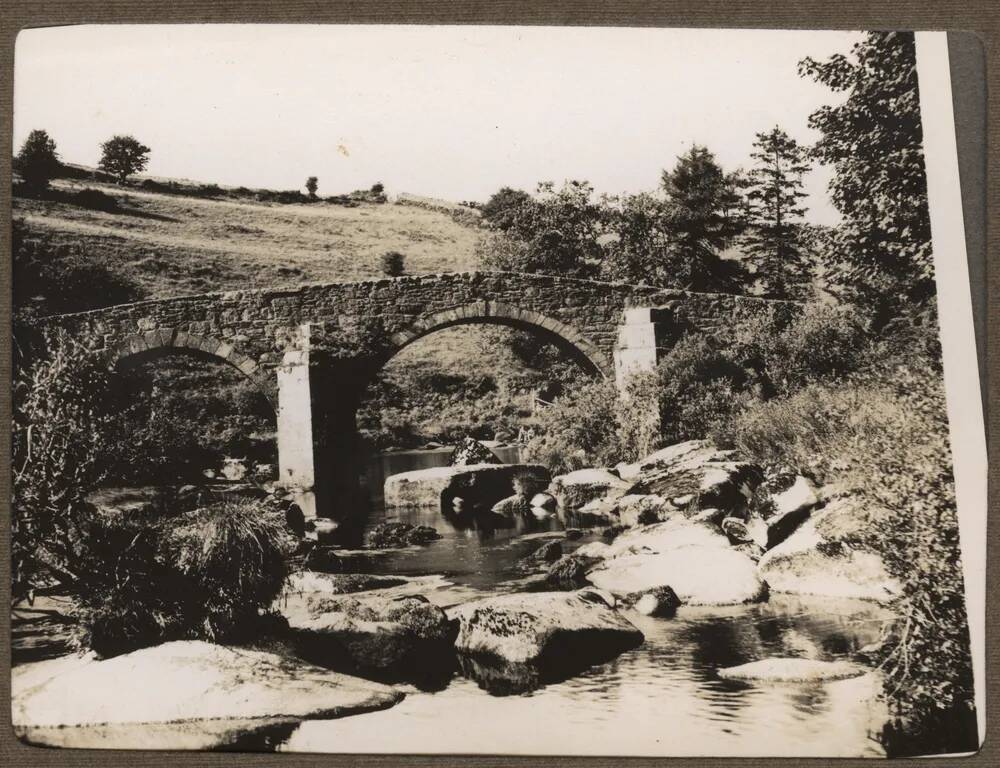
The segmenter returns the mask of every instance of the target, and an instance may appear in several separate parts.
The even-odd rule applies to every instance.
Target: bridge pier
[[[642,371],[653,371],[676,336],[673,310],[668,307],[637,307],[624,310],[623,324],[618,327],[618,333],[613,352],[616,383],[621,394],[625,396],[627,378],[632,373]]]

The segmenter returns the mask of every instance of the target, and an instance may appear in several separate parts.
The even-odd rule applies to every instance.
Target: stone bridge
[[[385,362],[416,339],[443,328],[470,323],[500,324],[529,331],[563,349],[589,371],[622,382],[630,370],[653,368],[662,353],[686,330],[727,330],[766,310],[771,301],[751,297],[698,293],[552,276],[489,272],[470,272],[304,286],[292,289],[250,290],[147,301],[45,319],[42,330],[63,329],[105,353],[111,366],[128,366],[166,353],[182,351],[225,361],[253,380],[276,408],[280,481],[298,492],[307,515],[329,507],[327,501],[357,489],[355,413],[367,385]]]

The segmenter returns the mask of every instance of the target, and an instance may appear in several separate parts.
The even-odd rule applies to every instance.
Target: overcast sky
[[[160,26],[79,26],[22,31],[16,40],[14,136],[15,152],[32,128],[47,129],[65,161],[96,165],[100,142],[117,133],[131,134],[152,148],[148,174],[254,187],[300,188],[309,174],[319,176],[321,195],[341,193],[382,181],[390,192],[408,192],[458,200],[483,200],[502,185],[532,190],[540,180],[587,179],[600,191],[614,194],[655,189],[661,172],[694,142],[709,146],[726,170],[747,165],[755,133],[779,125],[802,143],[818,138],[806,125],[810,111],[839,97],[795,72],[801,57],[847,53],[858,34],[840,32],[750,31],[515,27],[164,25]],[[830,171],[823,168],[806,177],[812,221],[834,223],[837,217],[824,194]]]

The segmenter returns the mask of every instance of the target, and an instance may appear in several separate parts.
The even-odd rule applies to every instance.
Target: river
[[[877,738],[887,717],[877,698],[878,681],[874,675],[827,683],[757,684],[720,680],[714,670],[770,656],[791,656],[833,660],[845,658],[877,638],[887,613],[871,603],[817,598],[806,600],[777,596],[762,605],[710,609],[682,607],[673,619],[655,619],[628,614],[647,638],[641,646],[567,680],[520,695],[492,695],[458,672],[442,690],[427,693],[410,687],[405,701],[390,709],[337,720],[305,722],[266,746],[282,751],[415,753],[428,752],[605,755],[877,756],[885,754]],[[368,467],[368,484],[373,505],[370,525],[388,519],[435,526],[443,538],[425,546],[387,552],[366,561],[372,571],[413,576],[445,575],[430,599],[444,606],[499,589],[506,589],[521,576],[516,562],[538,546],[538,540],[558,531],[558,522],[492,531],[459,530],[434,509],[386,510],[381,503],[381,483],[389,474],[447,464],[448,449],[389,453],[373,458]],[[504,461],[518,461],[517,448],[498,449]]]
[[[349,753],[479,753],[669,756],[883,756],[879,737],[887,717],[877,695],[879,681],[874,673],[847,680],[818,683],[746,683],[719,679],[716,669],[778,655],[828,660],[846,659],[877,638],[888,613],[870,602],[772,595],[767,603],[727,608],[681,607],[672,619],[652,619],[630,612],[627,617],[646,635],[644,644],[566,680],[516,695],[495,695],[456,668],[427,691],[405,683],[406,699],[390,709],[333,720],[314,720],[249,731],[217,748],[227,749]],[[357,550],[345,554],[356,570],[418,577],[420,592],[442,608],[499,591],[517,590],[524,575],[517,562],[546,539],[562,536],[556,519],[497,530],[459,529],[433,509],[393,511],[382,506],[382,482],[388,474],[447,464],[448,449],[388,453],[371,459],[366,473],[372,508],[366,525],[393,519],[436,527],[442,538],[424,546],[378,552]],[[516,447],[497,450],[506,461],[518,461]],[[581,541],[597,538],[597,531],[587,531]]]

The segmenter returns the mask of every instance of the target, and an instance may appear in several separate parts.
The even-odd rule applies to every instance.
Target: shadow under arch
[[[412,326],[391,336],[389,348],[378,362],[378,369],[409,345],[423,337],[440,330],[460,325],[475,324],[487,324],[502,325],[528,331],[553,344],[581,366],[586,372],[613,379],[614,373],[611,362],[598,346],[573,327],[537,312],[498,302],[482,301],[459,306],[420,318]]]
[[[138,367],[159,357],[175,353],[179,353],[218,363],[225,363],[246,377],[267,400],[276,412],[277,398],[276,387],[253,360],[242,353],[233,344],[214,338],[171,329],[160,329],[127,337],[108,353],[108,363],[111,368],[123,371]]]

